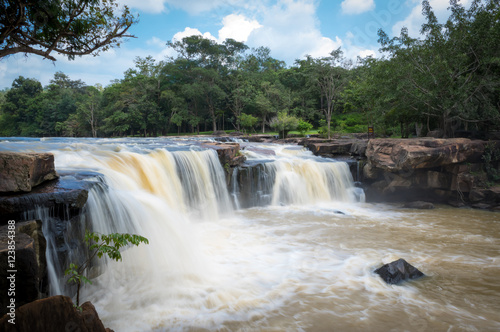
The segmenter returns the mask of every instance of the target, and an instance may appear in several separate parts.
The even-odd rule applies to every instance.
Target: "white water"
[[[329,331],[472,331],[500,329],[500,321],[497,311],[500,295],[498,276],[500,272],[500,220],[495,213],[445,208],[429,211],[400,210],[393,206],[358,203],[361,193],[353,187],[345,163],[324,163],[302,150],[291,147],[258,145],[259,149],[273,150],[275,155],[249,151],[245,152],[251,161],[266,159],[272,162],[264,166],[276,182],[271,188],[270,206],[232,211],[221,168],[213,152],[152,150],[147,147],[106,142],[101,145],[79,144],[55,149],[57,168],[89,168],[105,174],[109,189],[94,187],[89,196],[88,213],[95,229],[101,232],[133,232],[147,237],[151,244],[125,250],[123,262],[106,262],[99,276],[93,279],[93,285],[85,287],[82,298],[94,302],[104,325],[118,331],[216,330],[225,331]],[[401,286],[388,286],[372,272],[376,268],[401,256],[427,274],[427,278]]]

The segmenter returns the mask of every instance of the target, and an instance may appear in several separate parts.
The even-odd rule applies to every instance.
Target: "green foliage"
[[[149,244],[148,239],[139,235],[115,233],[106,235],[86,230],[84,240],[89,249],[89,256],[82,266],[79,266],[73,263],[70,264],[68,269],[65,270],[65,275],[69,277],[67,281],[69,284],[73,283],[77,285],[77,296],[76,305],[79,309],[79,296],[80,288],[82,283],[87,283],[91,284],[92,282],[86,277],[83,274],[91,262],[94,257],[102,258],[104,255],[115,261],[121,261],[122,257],[120,249],[128,245],[133,245],[137,246],[142,243]]]
[[[242,113],[239,119],[241,127],[242,127],[246,130],[244,131],[248,131],[252,130],[257,123],[258,122],[258,118],[248,114]]]
[[[307,132],[311,130],[313,127],[313,125],[312,124],[308,122],[303,120],[299,120],[298,124],[296,128],[300,133],[301,136],[305,136]]]
[[[89,87],[79,80],[73,80],[59,71],[45,88],[37,80],[20,77],[14,81],[11,90],[0,92],[0,135],[49,136],[152,136],[213,131],[218,129],[253,130],[258,126],[263,133],[272,126],[283,138],[293,126],[285,125],[283,109],[286,115],[313,124],[324,137],[330,137],[333,130],[342,133],[365,132],[367,125],[374,126],[376,133],[401,137],[422,136],[429,131],[439,129],[451,138],[457,130],[485,132],[500,129],[500,57],[500,23],[498,19],[500,4],[492,0],[474,0],[467,9],[454,0],[450,4],[450,16],[445,23],[438,22],[428,1],[422,1],[425,21],[420,39],[411,38],[405,28],[396,38],[390,38],[382,31],[378,32],[384,57],[359,59],[356,67],[343,56],[341,49],[333,50],[328,57],[314,58],[308,55],[287,69],[285,63],[271,57],[269,49],[264,47],[249,50],[245,44],[229,39],[221,43],[198,36],[191,36],[167,44],[177,52],[177,56],[159,62],[152,57],[136,58],[134,67],[127,70],[123,78],[106,87]],[[93,8],[95,24],[104,24],[111,12],[100,13]],[[297,122],[298,129],[303,135],[309,128],[301,129],[302,122]],[[89,8],[90,0],[83,3]]]
[[[492,182],[492,183],[496,183],[500,181],[500,172],[498,168],[500,164],[500,150],[494,142],[490,142],[485,145],[485,149],[481,159],[484,161],[484,165],[488,180]]]
[[[271,119],[269,124],[271,128],[272,128],[280,133],[280,138],[286,138],[289,131],[297,129],[299,123],[299,119],[294,116],[289,115],[288,110],[284,110],[280,112],[279,111],[277,116]]]
[[[0,26],[2,26],[2,33],[0,33],[0,58],[17,53],[29,53],[38,55],[56,62],[55,57],[50,54],[54,52],[67,56],[70,60],[78,56],[89,54],[97,55],[101,51],[105,51],[112,47],[119,46],[121,38],[133,36],[125,34],[131,25],[137,22],[136,18],[130,14],[129,9],[125,6],[121,15],[117,15],[118,1],[114,0],[99,1],[89,0],[39,1],[4,1],[0,2]]]

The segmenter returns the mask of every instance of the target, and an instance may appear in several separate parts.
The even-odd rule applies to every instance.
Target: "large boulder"
[[[56,179],[57,175],[54,166],[54,156],[50,153],[27,153],[5,152],[0,152],[0,192],[29,192],[34,187],[46,181]]]
[[[380,275],[380,276],[386,283],[391,284],[398,284],[402,282],[419,278],[425,276],[423,273],[403,259],[399,259],[390,263],[386,264],[374,271],[375,273]]]
[[[99,318],[94,306],[90,302],[86,302],[81,306],[82,312],[75,308],[71,299],[65,296],[55,296],[35,301],[24,305],[16,309],[13,315],[4,315],[0,320],[0,330],[7,332],[15,331],[22,332],[26,331],[35,332],[58,331],[102,332],[110,331],[109,329],[105,329],[103,324]],[[14,319],[15,325],[8,321]]]
[[[484,152],[485,141],[474,141],[465,138],[445,139],[423,138],[416,139],[374,139],[370,140],[367,147],[366,154],[369,163],[375,167],[390,171],[401,171],[441,167],[466,162],[479,162]]]

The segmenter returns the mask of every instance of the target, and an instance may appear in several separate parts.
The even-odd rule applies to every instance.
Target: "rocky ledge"
[[[366,153],[367,162],[363,169],[363,182],[366,186],[367,199],[371,201],[394,201],[405,202],[417,200],[446,203],[456,206],[469,205],[480,208],[497,208],[500,201],[494,188],[484,189],[487,184],[487,177],[483,157],[487,144],[498,145],[491,141],[472,140],[464,138],[448,139],[416,138],[414,139],[373,139],[368,142]],[[493,163],[488,166],[498,169],[497,163]]]
[[[88,195],[88,187],[93,183],[82,180],[87,177],[97,176],[95,173],[67,174],[62,173],[60,179],[49,181],[37,186],[27,193],[12,192],[4,194],[0,196],[0,224],[5,224],[8,220],[13,219],[17,221],[23,220],[26,212],[34,210],[36,208],[50,208],[56,216],[60,212],[61,216],[68,212],[70,217],[78,215],[86,203]]]
[[[240,145],[237,143],[228,143],[208,142],[202,143],[202,147],[215,150],[217,152],[221,165],[226,168],[226,166],[232,167],[240,165],[245,161],[246,157],[240,153]]]
[[[46,181],[53,180],[58,178],[54,166],[54,156],[49,153],[28,153],[6,152],[1,151],[0,154],[0,193],[11,192],[29,192],[34,187]]]

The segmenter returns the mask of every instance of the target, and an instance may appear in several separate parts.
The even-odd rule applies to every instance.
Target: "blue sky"
[[[200,34],[220,42],[229,37],[243,42],[251,47],[265,46],[270,48],[273,57],[286,61],[288,65],[308,54],[317,57],[325,56],[334,49],[341,46],[347,56],[355,60],[357,56],[378,55],[377,30],[382,27],[390,36],[398,34],[403,26],[407,27],[411,35],[418,36],[420,26],[423,22],[420,0],[118,0],[120,4],[128,5],[134,13],[139,14],[140,22],[128,30],[137,37],[124,42],[121,47],[112,49],[96,57],[86,56],[70,61],[62,56],[56,55],[57,61],[45,60],[38,56],[15,55],[0,60],[0,89],[10,87],[13,80],[19,76],[34,78],[46,86],[56,71],[62,71],[72,79],[80,79],[89,85],[101,84],[106,87],[111,80],[123,78],[123,73],[129,68],[133,67],[133,61],[136,56],[145,57],[150,55],[159,60],[176,55],[164,45],[171,39],[181,39],[187,35]],[[444,21],[448,16],[448,0],[429,0],[439,18]]]

